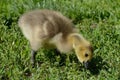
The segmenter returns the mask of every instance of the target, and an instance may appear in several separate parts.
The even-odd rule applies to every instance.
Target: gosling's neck
[[[75,48],[75,45],[79,45],[84,46],[90,45],[90,44],[83,36],[78,33],[72,33],[70,34],[69,34],[67,38],[67,42],[74,48]]]

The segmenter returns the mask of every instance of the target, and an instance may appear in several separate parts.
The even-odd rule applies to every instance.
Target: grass
[[[65,0],[13,0],[1,0],[0,3],[0,79],[3,80],[120,80],[120,27],[120,4],[119,0]],[[37,57],[37,62],[38,62],[35,68],[31,68],[30,63],[30,49],[28,41],[25,39],[20,30],[18,27],[17,23],[18,19],[23,13],[34,9],[48,9],[60,11],[61,13],[70,18],[78,29],[79,29],[80,33],[92,43],[94,48],[94,57],[91,64],[92,64],[91,69],[88,70],[84,69],[83,64],[79,63],[75,55],[76,54],[68,55],[70,56],[68,59],[66,55],[62,55],[62,59],[59,55],[57,55],[52,51],[45,49],[43,49],[39,50]]]

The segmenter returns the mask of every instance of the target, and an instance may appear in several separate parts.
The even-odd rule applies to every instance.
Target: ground
[[[118,0],[28,0],[0,0],[0,79],[3,80],[120,80],[120,1]],[[91,63],[92,66],[89,70],[85,69],[81,63],[78,60],[74,53],[69,55],[58,55],[52,50],[43,49],[39,50],[37,57],[36,56],[37,61],[37,65],[33,69],[30,65],[30,48],[29,43],[25,38],[19,28],[17,22],[19,18],[23,13],[34,9],[48,9],[60,11],[61,13],[72,20],[75,25],[75,27],[79,29],[79,33],[81,34],[88,40],[92,43],[94,50],[94,56]]]

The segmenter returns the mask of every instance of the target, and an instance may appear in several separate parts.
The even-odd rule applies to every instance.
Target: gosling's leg
[[[35,60],[37,52],[40,47],[39,42],[38,42],[34,40],[35,41],[32,41],[30,42],[31,46],[31,61],[32,67],[34,67],[36,63],[36,58]]]
[[[32,67],[34,67],[36,62],[35,56],[36,58],[37,51],[33,50],[31,50],[31,61]]]

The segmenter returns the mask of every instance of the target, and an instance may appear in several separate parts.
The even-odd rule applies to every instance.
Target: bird
[[[84,64],[85,68],[87,68],[89,67],[89,63],[91,60],[93,56],[93,49],[91,43],[87,40],[80,34],[78,30],[72,22],[73,21],[62,14],[62,13],[58,11],[45,9],[40,9],[42,10],[32,10],[27,12],[20,16],[20,17],[18,21],[18,25],[20,28],[22,32],[25,37],[29,42],[31,47],[31,62],[34,66],[36,61],[35,58],[37,53],[39,49],[44,48],[53,48],[57,49],[60,53],[67,53],[72,51],[73,50],[79,61]]]

